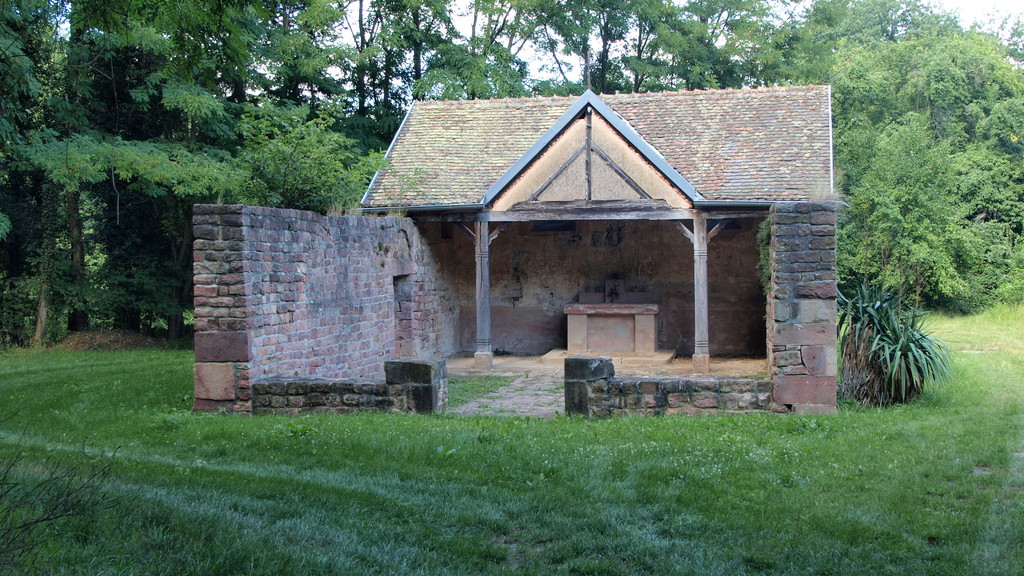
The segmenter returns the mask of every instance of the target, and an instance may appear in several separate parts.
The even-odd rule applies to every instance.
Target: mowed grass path
[[[53,574],[889,574],[1021,574],[1024,561],[1024,308],[1004,308],[974,318],[936,318],[933,327],[957,349],[958,380],[909,406],[883,410],[844,406],[837,415],[622,419],[592,421],[365,414],[348,416],[258,417],[190,413],[192,356],[188,352],[156,351],[110,353],[8,352],[0,357],[0,459],[22,454],[21,473],[38,476],[54,461],[86,469],[111,464],[105,489],[119,505],[53,529],[34,569]]]

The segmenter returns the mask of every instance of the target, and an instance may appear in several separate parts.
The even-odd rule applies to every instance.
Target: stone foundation
[[[576,414],[591,417],[679,415],[689,415],[752,412],[770,410],[783,411],[787,410],[772,403],[773,382],[767,379],[725,378],[706,376],[684,377],[671,377],[615,378],[612,359],[607,357],[573,357],[565,359],[565,414]]]
[[[427,413],[443,411],[447,406],[447,382],[444,362],[411,362],[393,361],[385,363],[385,382],[316,378],[292,378],[280,377],[263,379],[252,384],[253,414],[348,413],[366,411]]]

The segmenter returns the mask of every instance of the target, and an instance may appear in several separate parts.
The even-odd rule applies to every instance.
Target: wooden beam
[[[508,225],[508,223],[501,223],[488,235],[488,244],[492,243],[505,229]]]
[[[729,222],[729,220],[719,220],[711,230],[707,233],[707,237],[708,241],[709,241],[723,229]]]
[[[704,374],[710,373],[709,332],[708,292],[707,253],[707,221],[703,214],[694,214],[693,223],[694,284],[694,342],[693,367],[696,372]]]
[[[508,211],[476,211],[462,212],[454,211],[424,212],[409,213],[409,217],[416,221],[429,222],[463,222],[486,221],[497,222],[526,221],[539,219],[513,214],[525,202],[520,204]],[[671,208],[661,200],[644,201],[640,200],[610,200],[606,201],[592,201],[591,204],[610,202],[660,203],[670,211],[662,214],[643,217],[639,211],[625,209],[623,217],[579,218],[604,220],[611,219],[658,220],[690,220],[695,210],[691,208]],[[728,211],[701,211],[707,219],[762,219],[767,217],[767,211],[746,211],[742,212]],[[556,205],[566,203],[562,202],[535,202],[535,204]],[[547,218],[555,220],[569,220],[572,218]]]
[[[459,221],[455,223],[457,227],[465,233],[470,240],[475,240],[476,237],[473,231],[469,229],[469,228],[463,221]]]
[[[622,169],[599,147],[595,145],[593,148],[594,152],[624,181],[643,199],[649,200],[653,198]]]
[[[592,131],[593,131],[592,123],[593,109],[588,106],[586,112],[586,135],[585,182],[585,197],[588,202],[592,199],[592,153],[594,148]]]
[[[694,210],[672,207],[662,200],[653,200],[631,199],[632,200],[570,201],[544,201],[522,202],[514,206],[511,210],[481,213],[480,218],[493,222],[530,221],[544,220],[551,221],[616,220],[684,220],[693,218]]]
[[[766,209],[762,211],[721,211],[706,211],[702,210],[702,212],[707,219],[714,219],[718,220],[725,219],[754,219],[752,218],[762,219],[768,217],[768,211]]]
[[[693,245],[695,242],[694,235],[692,231],[687,228],[683,222],[678,221],[674,223],[674,224]]]
[[[557,170],[549,176],[541,186],[531,194],[527,201],[534,201],[548,189],[559,176],[561,176],[586,148],[586,144],[581,144]]]
[[[493,363],[493,351],[491,343],[491,306],[490,297],[489,240],[488,225],[487,221],[475,222],[476,295],[475,299],[476,311],[476,350],[474,356],[476,369],[491,370]]]

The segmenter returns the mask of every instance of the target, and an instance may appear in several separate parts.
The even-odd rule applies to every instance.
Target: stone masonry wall
[[[772,380],[763,379],[714,377],[710,376],[672,377],[615,378],[612,359],[607,357],[571,357],[564,360],[565,408],[567,414],[577,414],[591,417],[677,415],[682,414],[688,415],[747,412],[772,410],[785,412],[787,408],[772,404]]]
[[[835,228],[837,203],[784,202],[775,204],[769,215],[772,229],[772,239],[770,252],[772,285],[768,301],[767,324],[769,363],[772,369],[775,402],[798,412],[835,412],[837,395],[836,254]]]
[[[346,413],[369,411],[430,413],[444,410],[447,406],[447,383],[445,361],[391,361],[385,363],[385,381],[340,379],[272,377],[253,383],[253,414]]]
[[[445,357],[455,350],[454,337],[447,337],[438,318],[445,316],[445,302],[454,301],[451,288],[438,281],[433,256],[410,219],[326,216],[308,212],[235,205],[197,205],[194,212],[195,352],[195,410],[224,409],[252,411],[251,382],[271,377],[382,378],[384,361],[396,357]],[[401,346],[395,344],[398,336],[405,336]]]

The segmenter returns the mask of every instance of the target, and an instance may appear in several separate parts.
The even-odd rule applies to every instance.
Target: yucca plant
[[[921,393],[925,386],[940,384],[949,380],[953,374],[950,351],[944,342],[924,332],[924,312],[905,302],[900,295],[886,292],[879,286],[861,285],[852,299],[839,293],[839,323],[842,358],[842,383],[841,394],[866,405],[886,406],[909,401]]]

